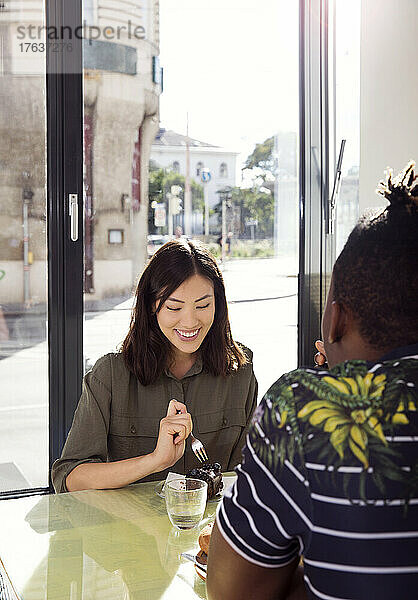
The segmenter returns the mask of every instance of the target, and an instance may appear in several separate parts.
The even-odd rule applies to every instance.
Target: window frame
[[[47,184],[48,294],[49,391],[49,469],[60,454],[72,422],[73,415],[80,395],[83,372],[83,85],[82,40],[74,39],[72,55],[58,55],[50,50],[47,55],[46,88]],[[327,30],[328,0],[300,0],[300,108],[300,181],[299,186],[300,234],[298,320],[298,365],[312,364],[313,343],[320,335],[320,325],[326,289],[329,282],[327,244],[324,225],[328,208],[329,189],[328,78],[328,35]],[[74,29],[82,24],[82,0],[46,0],[46,25],[55,27],[68,26]],[[321,129],[316,135],[319,151],[316,166],[312,150],[312,101],[314,97],[320,108]],[[69,194],[78,194],[78,241],[72,241],[70,235]],[[51,479],[48,486],[0,493],[0,498],[16,497],[53,492]],[[311,23],[314,5],[318,8],[324,20],[312,36]],[[320,73],[320,79],[315,88],[311,87],[316,68]],[[200,160],[196,165],[197,177],[205,166]],[[312,58],[312,47],[319,48],[319,59]],[[315,184],[315,168],[320,174],[320,181]],[[313,290],[313,279],[319,277],[317,289]]]
[[[72,52],[60,56],[47,54],[47,116],[48,228],[48,254],[55,259],[49,261],[48,268],[49,296],[48,300],[49,344],[49,371],[50,443],[49,468],[60,454],[70,427],[81,390],[82,367],[83,311],[83,109],[82,40],[74,38]],[[73,30],[82,23],[82,0],[74,0],[70,3],[65,0],[48,0],[47,25],[68,26]],[[69,194],[78,194],[78,241],[73,241],[70,235]],[[55,64],[58,59],[62,64]]]
[[[321,337],[321,323],[325,300],[329,285],[333,254],[334,236],[328,232],[330,155],[329,138],[329,74],[328,70],[329,52],[328,20],[329,12],[329,0],[300,0],[299,8],[300,86],[300,98],[299,115],[300,121],[299,224],[298,336],[298,366],[312,365],[315,351],[314,342]]]

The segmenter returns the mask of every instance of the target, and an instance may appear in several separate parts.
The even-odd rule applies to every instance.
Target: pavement
[[[254,352],[254,368],[259,384],[259,399],[282,373],[297,367],[297,265],[292,259],[232,259],[221,266],[225,283],[232,333],[234,338],[249,347]],[[1,384],[0,407],[0,491],[22,487],[22,482],[26,481],[30,487],[47,486],[48,476],[48,345],[44,342],[14,353],[0,362],[0,378]],[[109,310],[90,314],[84,325],[84,345],[85,363],[92,365],[103,354],[116,350],[124,338],[129,326],[132,301],[128,300]]]

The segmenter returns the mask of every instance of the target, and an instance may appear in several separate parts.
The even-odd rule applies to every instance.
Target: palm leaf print
[[[383,495],[387,481],[397,482],[404,485],[405,497],[411,497],[418,492],[418,465],[412,465],[410,476],[399,468],[399,445],[393,443],[392,436],[402,435],[402,429],[411,425],[411,419],[416,416],[418,402],[416,382],[418,378],[418,362],[415,358],[385,362],[384,369],[376,365],[369,371],[366,362],[358,360],[341,363],[322,376],[310,369],[299,369],[280,378],[269,390],[255,413],[250,434],[251,441],[260,457],[269,469],[275,471],[281,468],[285,460],[303,462],[305,455],[312,455],[336,471],[341,466],[357,466],[363,470],[364,476],[358,478],[358,492],[361,498],[366,497],[366,475],[371,478],[379,492]],[[345,474],[345,486],[348,490],[349,475]]]

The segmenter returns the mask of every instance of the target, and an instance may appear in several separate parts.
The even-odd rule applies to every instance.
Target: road
[[[259,382],[259,399],[281,374],[296,367],[297,359],[297,286],[296,267],[292,262],[275,259],[249,259],[245,260],[231,260],[221,267],[225,282],[232,333],[235,339],[250,347],[254,353],[254,369]],[[0,491],[23,485],[26,480],[31,487],[47,485],[48,427],[48,356],[46,343],[42,343],[20,351],[0,361],[1,396],[0,403]],[[131,299],[107,311],[89,315],[84,328],[84,345],[85,357],[91,365],[103,354],[115,350],[123,339],[129,326]]]

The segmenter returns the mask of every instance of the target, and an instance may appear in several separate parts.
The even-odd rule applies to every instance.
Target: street
[[[277,259],[243,259],[232,260],[221,266],[225,282],[233,338],[251,348],[254,354],[254,368],[259,384],[259,400],[280,374],[297,367],[297,267],[292,261]],[[48,453],[48,345],[44,342],[18,352],[0,361],[1,396],[0,401],[0,491],[26,485],[37,487],[47,485]],[[117,350],[129,327],[132,300],[128,300],[105,312],[89,314],[84,326],[84,346],[85,362],[91,366],[103,354]]]

